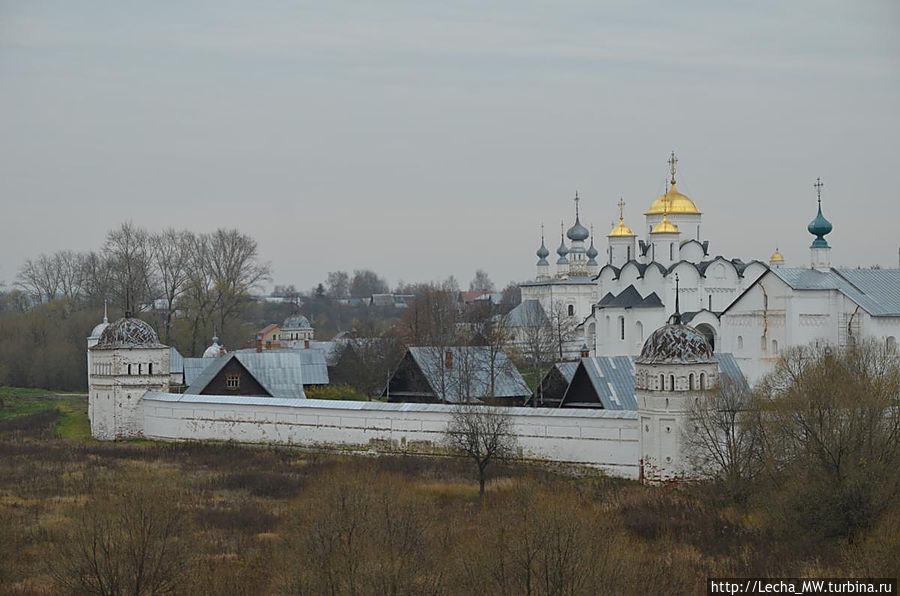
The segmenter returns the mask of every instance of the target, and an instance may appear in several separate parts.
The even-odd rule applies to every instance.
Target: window
[[[127,366],[127,374],[130,375],[132,374],[132,365],[129,363]]]
[[[737,339],[737,348],[738,350],[742,350],[743,348],[743,340],[742,336],[738,336]]]
[[[226,374],[225,381],[227,389],[231,390],[235,390],[239,389],[240,383],[240,378],[239,374],[233,373],[229,374]]]
[[[660,374],[659,377],[659,388],[660,390],[664,390],[664,386],[665,378],[664,374]]]
[[[675,389],[675,377],[674,375],[670,375],[670,384],[669,389],[672,391],[676,390]]]
[[[700,373],[699,379],[700,383],[700,390],[705,390],[706,388],[706,384],[705,373]]]
[[[620,340],[625,340],[625,320],[623,316],[619,316]]]
[[[643,326],[641,322],[637,321],[635,325],[636,333],[637,337],[637,341],[642,343],[644,339],[643,330]]]
[[[695,378],[694,373],[690,373],[688,378],[689,382],[689,390],[693,391],[695,388]]]
[[[139,363],[138,366],[138,375],[142,375],[143,373],[143,368],[142,363]]]
[[[670,247],[669,245],[670,250],[670,254],[669,259],[670,261],[674,260],[674,243],[670,243]]]
[[[148,375],[152,375],[153,373],[153,365],[154,364],[150,363],[148,365]]]
[[[632,258],[632,247],[629,245],[627,248],[627,261],[630,261]]]
[[[575,312],[575,308],[573,304],[569,304],[568,307],[568,315],[570,316],[574,316]]]
[[[762,352],[766,352],[767,350],[767,344],[765,336],[761,336],[760,341],[760,347]]]
[[[771,344],[772,348],[772,353],[774,354],[778,354],[778,344],[776,340],[772,340]]]

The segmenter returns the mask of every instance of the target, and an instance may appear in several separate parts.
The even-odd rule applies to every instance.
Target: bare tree
[[[760,435],[757,421],[759,413],[756,401],[748,388],[723,375],[714,390],[697,394],[694,399],[685,431],[684,444],[687,457],[697,473],[713,478],[723,483],[728,493],[735,499],[741,499],[746,495],[750,482],[756,477],[760,467]]]
[[[476,291],[486,293],[494,292],[495,287],[488,274],[483,269],[478,269],[475,274],[469,285],[469,291]]]
[[[146,231],[130,222],[126,222],[108,233],[104,247],[114,282],[114,296],[123,310],[136,310],[150,298],[151,266],[149,236]]]
[[[484,347],[485,359],[484,365],[488,383],[487,396],[492,397],[496,396],[496,382],[501,375],[507,373],[506,367],[512,366],[510,361],[504,357],[504,350],[510,339],[510,332],[507,322],[508,317],[497,307],[489,301],[482,301],[471,308],[468,314],[469,344]]]
[[[235,230],[218,229],[206,239],[206,264],[209,269],[209,275],[214,295],[213,307],[219,329],[224,329],[227,322],[236,316],[240,307],[247,298],[251,290],[270,277],[270,268],[268,264],[259,262],[258,245],[254,239]]]
[[[185,520],[174,499],[167,498],[158,491],[136,488],[110,499],[90,503],[80,521],[63,541],[58,542],[59,552],[51,569],[57,586],[72,593],[105,596],[130,594],[135,596],[169,594],[175,593],[186,571],[187,549],[180,536]]]
[[[17,285],[27,292],[33,295],[38,302],[49,302],[58,296],[60,290],[61,282],[56,262],[52,257],[42,254],[35,259],[27,259],[19,270]]]
[[[347,272],[343,271],[334,271],[328,273],[326,282],[327,294],[331,299],[341,299],[350,297],[350,278]]]
[[[190,276],[190,268],[194,239],[192,233],[169,228],[160,233],[150,236],[150,245],[155,271],[166,307],[164,326],[164,338],[166,342],[170,341],[172,320],[176,302],[187,289]]]
[[[358,298],[367,298],[374,294],[380,294],[389,292],[389,287],[386,281],[371,270],[364,269],[362,270],[355,270],[349,286],[349,293],[351,297]]]
[[[461,403],[454,407],[445,434],[446,441],[449,447],[471,459],[476,466],[479,484],[479,496],[483,502],[488,468],[493,462],[505,460],[513,456],[517,445],[517,440],[512,427],[512,419],[507,409],[466,403]]]

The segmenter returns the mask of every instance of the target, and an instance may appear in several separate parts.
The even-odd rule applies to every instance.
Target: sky
[[[0,0],[0,281],[12,282],[23,259],[59,249],[96,250],[108,230],[129,219],[153,231],[173,226],[201,232],[232,226],[258,239],[262,258],[273,265],[273,282],[309,289],[330,271],[372,268],[394,283],[442,279],[452,273],[465,285],[481,267],[499,284],[533,277],[541,223],[546,224],[549,250],[559,245],[559,222],[573,223],[573,193],[580,192],[582,223],[595,225],[601,254],[621,196],[626,202],[626,223],[641,230],[644,211],[664,188],[669,152],[679,155],[678,187],[703,210],[703,229],[713,255],[766,260],[777,245],[791,266],[809,263],[807,224],[816,213],[815,178],[823,178],[823,210],[834,225],[832,259],[836,265],[897,267],[900,244],[900,4],[894,0],[615,1],[323,2],[184,0],[177,2]]]

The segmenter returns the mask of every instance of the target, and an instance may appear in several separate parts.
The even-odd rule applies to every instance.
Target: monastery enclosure
[[[316,448],[332,448],[380,453],[444,454],[443,435],[455,407],[448,405],[261,398],[160,393],[146,393],[140,403],[144,438],[171,440],[209,440],[292,445]],[[640,456],[640,437],[637,411],[544,409],[515,407],[504,409],[512,418],[521,457],[534,460],[595,466],[614,476],[638,478]]]

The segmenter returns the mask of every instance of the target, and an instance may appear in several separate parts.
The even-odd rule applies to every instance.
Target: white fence
[[[443,438],[453,407],[445,405],[286,399],[158,393],[148,393],[143,398],[143,435],[148,438],[175,440],[209,440],[285,444],[312,447],[385,452],[431,453],[440,451]],[[596,466],[615,476],[637,478],[640,453],[637,413],[632,411],[508,408],[522,457],[539,460]]]

